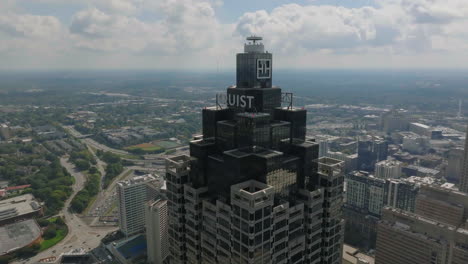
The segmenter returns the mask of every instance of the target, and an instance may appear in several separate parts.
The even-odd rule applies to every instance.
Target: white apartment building
[[[145,202],[155,199],[156,192],[154,192],[153,183],[158,180],[150,174],[147,175],[136,176],[128,180],[117,182],[117,191],[119,214],[119,225],[120,229],[127,237],[140,232],[144,231],[145,225]]]

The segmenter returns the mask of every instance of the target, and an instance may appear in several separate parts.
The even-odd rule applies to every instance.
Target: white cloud
[[[147,52],[159,54],[189,52],[207,49],[213,46],[213,40],[217,38],[221,27],[214,14],[214,10],[209,2],[186,0],[160,0],[148,6],[161,18],[156,21],[142,21],[135,17],[121,14],[106,13],[96,8],[92,8],[78,12],[73,18],[70,28],[70,31],[80,47],[99,50],[116,51],[123,48],[136,52]]]
[[[279,6],[270,12],[260,10],[243,14],[235,24],[223,24],[217,16],[216,11],[223,6],[223,1],[216,0],[36,0],[48,5],[73,6],[79,9],[68,19],[54,17],[29,14],[15,4],[27,0],[0,0],[0,52],[4,54],[34,54],[47,60],[51,57],[60,58],[64,61],[73,61],[79,55],[94,54],[88,58],[99,57],[99,66],[104,67],[106,60],[113,65],[121,58],[122,66],[143,64],[164,67],[177,66],[181,60],[191,61],[198,67],[213,67],[220,61],[230,61],[224,64],[233,67],[234,53],[241,50],[243,37],[253,34],[263,35],[268,50],[276,53],[285,67],[299,64],[305,67],[318,67],[329,64],[367,66],[399,63],[403,66],[425,66],[430,62],[435,62],[443,56],[445,65],[449,67],[450,59],[459,60],[468,54],[468,8],[465,0],[377,0],[373,6],[350,8],[337,6],[315,5],[314,0],[307,5],[290,4]],[[22,60],[18,57],[18,66]]]
[[[60,32],[61,28],[61,24],[57,18],[50,16],[19,15],[13,14],[9,14],[0,16],[0,32],[7,34],[13,37],[52,37]]]

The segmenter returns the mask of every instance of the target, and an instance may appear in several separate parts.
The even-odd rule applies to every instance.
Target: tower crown
[[[262,42],[263,38],[259,36],[251,36],[246,38],[247,42],[244,45],[244,52],[237,54],[237,88],[272,88],[272,54],[264,51],[264,46]]]
[[[259,41],[263,40],[263,38],[258,36],[249,36],[251,37],[247,37],[247,39],[248,43],[244,44],[244,52],[247,53],[264,53],[264,46],[262,42],[257,43],[257,41]]]

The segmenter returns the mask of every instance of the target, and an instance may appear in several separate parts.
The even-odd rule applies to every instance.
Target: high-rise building
[[[383,114],[381,118],[381,127],[383,131],[389,134],[395,131],[403,131],[408,130],[409,122],[410,121],[404,112],[399,111],[395,110],[393,110]]]
[[[460,177],[460,183],[459,190],[463,192],[468,193],[468,126],[467,128],[466,134],[465,141],[464,158],[463,167],[462,173]]]
[[[417,195],[420,189],[419,184],[412,182],[407,179],[388,179],[386,186],[386,205],[395,208],[407,211],[414,212],[415,208],[415,204]]]
[[[358,247],[368,249],[375,249],[377,233],[377,225],[381,217],[382,208],[389,206],[414,212],[415,208],[416,199],[419,189],[419,183],[415,183],[412,178],[392,179],[383,179],[377,178],[364,171],[356,171],[346,175],[346,201],[343,208],[344,216],[346,222],[345,231],[345,242]]]
[[[422,216],[444,223],[456,226],[463,225],[468,217],[468,194],[451,189],[428,185],[422,185],[418,194],[415,205],[415,213]]]
[[[402,173],[402,163],[398,161],[394,160],[382,160],[384,161],[377,162],[375,166],[375,176],[376,178],[385,179],[391,179],[400,178]]]
[[[156,200],[147,202],[145,208],[146,228],[147,248],[148,264],[162,264],[165,260],[169,254],[168,243],[168,217],[167,200],[158,199]]]
[[[119,225],[121,232],[125,234],[127,237],[140,232],[143,232],[145,228],[145,204],[146,202],[154,199],[157,193],[155,191],[154,182],[158,180],[151,175],[145,175],[141,176],[136,176],[128,180],[117,182],[117,193],[119,213]]]
[[[446,170],[446,177],[448,181],[456,183],[459,182],[462,174],[464,159],[464,152],[463,148],[457,147],[459,148],[454,148],[450,150],[449,149],[448,158],[448,164]]]
[[[468,230],[464,227],[454,226],[423,216],[413,213],[387,207],[383,211],[382,221],[378,225],[378,231],[376,253],[376,264],[436,263],[437,264],[457,264],[468,263]]]
[[[306,110],[292,107],[292,94],[282,94],[281,89],[272,85],[272,54],[265,51],[260,37],[249,37],[243,53],[237,54],[237,86],[227,87],[227,96],[217,95],[218,106],[202,109],[203,135],[190,142],[190,156],[185,155],[168,158],[166,162],[166,172],[169,222],[169,243],[170,259],[172,263],[324,263],[333,264],[342,262],[343,227],[342,212],[343,162],[327,157],[318,158],[319,144],[306,138]]]
[[[353,171],[357,170],[358,155],[356,154],[346,154],[341,152],[337,152],[329,151],[324,156],[343,161],[344,163],[344,169],[345,173],[349,173]]]
[[[346,175],[346,206],[350,207],[367,215],[368,214],[379,217],[382,209],[385,203],[386,195],[385,197],[386,181],[375,177],[365,172],[356,171]]]
[[[372,172],[375,168],[375,163],[387,159],[388,153],[388,144],[383,138],[375,137],[367,137],[361,138],[358,142],[358,169],[367,171]]]
[[[422,185],[416,199],[414,213],[387,208],[383,210],[383,216],[378,228],[377,245],[377,263],[448,263],[468,263],[468,228],[467,224],[468,210],[468,194],[451,189],[430,185]]]

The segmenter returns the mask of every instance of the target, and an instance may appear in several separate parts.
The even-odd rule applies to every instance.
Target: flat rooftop
[[[41,209],[41,205],[37,202],[32,194],[21,195],[16,197],[0,201],[0,221],[27,214],[37,211]]]
[[[135,176],[127,180],[121,181],[117,183],[119,185],[123,187],[146,183],[151,181],[155,181],[156,179],[153,175],[149,174],[145,174],[147,175],[137,176]]]
[[[35,240],[40,236],[41,232],[40,228],[34,219],[30,219],[24,221],[18,222],[0,227],[0,255],[3,255],[9,252],[23,247],[28,245]]]

